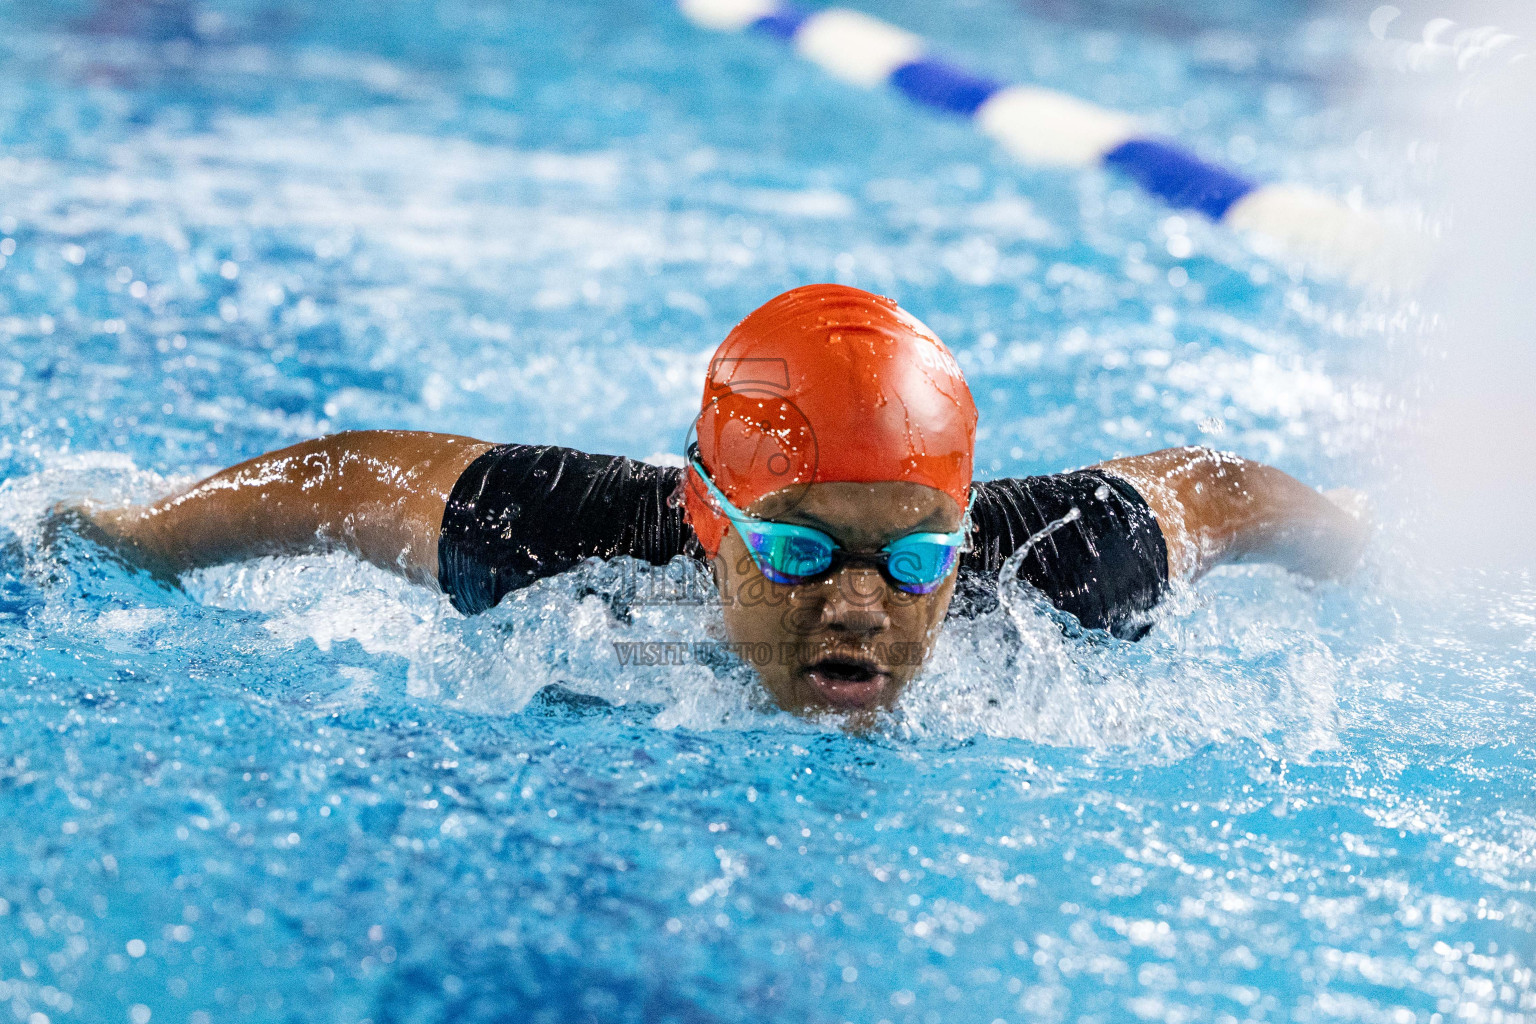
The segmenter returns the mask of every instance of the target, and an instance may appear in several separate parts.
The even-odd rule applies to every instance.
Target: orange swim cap
[[[977,412],[957,360],[931,330],[887,298],[845,286],[818,283],[785,292],[758,308],[730,332],[711,361],[696,429],[700,458],[717,485],[739,509],[783,488],[821,482],[913,481],[945,492],[964,508],[971,483]],[[687,475],[686,504],[689,520],[704,550],[713,558],[728,525],[692,471]]]

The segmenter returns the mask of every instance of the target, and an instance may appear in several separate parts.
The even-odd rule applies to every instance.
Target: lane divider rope
[[[921,37],[858,11],[840,8],[810,11],[773,0],[678,0],[680,11],[697,26],[720,31],[753,31],[788,42],[800,54],[842,80],[868,89],[888,84],[918,103],[967,118],[1019,160],[1029,165],[1068,168],[1104,167],[1122,174],[1173,208],[1194,210],[1213,220],[1249,234],[1262,254],[1298,259],[1326,272],[1345,273],[1358,281],[1393,282],[1413,273],[1408,264],[1410,245],[1393,245],[1386,226],[1374,215],[1307,186],[1278,183],[1264,184],[1199,157],[1176,142],[1150,134],[1137,118],[1050,89],[1002,83],[970,72],[932,55]]]

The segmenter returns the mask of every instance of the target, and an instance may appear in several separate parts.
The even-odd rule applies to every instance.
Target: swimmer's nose
[[[890,627],[890,618],[885,606],[887,594],[885,582],[876,570],[846,568],[831,578],[831,592],[823,603],[821,619],[823,626],[835,631],[861,635],[872,635]]]

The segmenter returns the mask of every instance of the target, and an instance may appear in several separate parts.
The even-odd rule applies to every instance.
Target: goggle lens
[[[926,594],[935,591],[954,569],[959,555],[958,546],[932,539],[909,537],[896,542],[889,547],[886,572],[901,589],[914,594]]]
[[[815,537],[799,534],[789,535],[776,531],[749,528],[743,531],[752,557],[764,575],[774,583],[793,585],[825,572],[831,565],[833,554],[832,544]]]

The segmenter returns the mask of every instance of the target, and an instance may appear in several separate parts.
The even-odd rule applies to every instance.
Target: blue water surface
[[[689,566],[588,565],[466,620],[437,596],[340,555],[260,560],[158,584],[49,523],[59,501],[150,499],[213,469],[325,431],[399,426],[660,458],[679,455],[710,351],[734,322],[780,289],[830,279],[889,293],[940,332],[962,360],[982,414],[982,475],[1042,473],[1170,444],[1212,443],[1272,462],[1314,484],[1392,488],[1406,306],[1258,258],[1222,230],[1162,208],[1109,175],[1022,169],[962,123],[835,82],[769,40],[696,31],[663,0],[444,2],[2,3],[0,25],[0,998],[17,1022],[635,1022],[1518,1021],[1535,1016],[1536,759],[1532,748],[1536,589],[1525,576],[1432,578],[1416,572],[1388,500],[1367,565],[1346,583],[1313,585],[1266,567],[1223,570],[1176,595],[1140,645],[1067,634],[1029,595],[1006,587],[997,612],[951,624],[929,671],[871,734],[774,713],[738,665],[622,665],[614,644],[719,638],[708,582]],[[1240,171],[1388,201],[1405,186],[1358,141],[1374,122],[1368,97],[1291,71],[1346,66],[1363,24],[1270,4],[1245,38],[1225,8],[1220,37],[1139,33],[1124,3],[1106,30],[989,0],[949,5],[893,0],[864,8],[926,34],[970,66],[1126,109]],[[1212,53],[1253,57],[1234,75]]]

